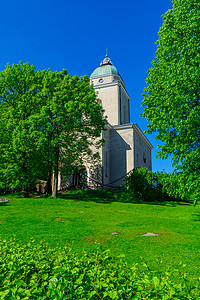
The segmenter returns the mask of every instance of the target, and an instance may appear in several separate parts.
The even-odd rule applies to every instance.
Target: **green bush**
[[[126,186],[129,192],[129,198],[130,196],[133,200],[150,201],[158,201],[163,199],[166,195],[162,193],[162,185],[159,183],[158,178],[156,173],[154,173],[146,168],[138,168],[134,170],[126,177]]]
[[[200,299],[199,280],[193,281],[187,278],[183,272],[181,267],[179,271],[172,271],[168,269],[162,272],[153,272],[147,267],[140,270],[137,264],[129,268],[123,259],[123,255],[113,259],[108,250],[104,251],[97,250],[93,253],[89,255],[84,252],[81,257],[74,253],[72,248],[66,247],[58,249],[52,249],[45,243],[36,244],[32,240],[26,245],[19,245],[12,241],[0,241],[0,249],[1,253],[0,262],[0,299],[55,299],[123,299],[160,299],[164,300],[171,299]]]
[[[137,168],[130,173],[126,178],[126,187],[128,191],[126,198],[129,199],[129,202],[134,201],[147,201],[151,202],[158,201],[175,201],[194,202],[195,206],[200,197],[200,180],[198,174],[195,178],[193,175],[183,172],[171,174],[168,174],[164,172],[158,173],[160,172],[154,173],[146,168]]]

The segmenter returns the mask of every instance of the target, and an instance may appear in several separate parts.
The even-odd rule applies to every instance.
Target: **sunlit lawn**
[[[8,195],[4,196],[12,199],[8,204],[0,207],[0,234],[2,239],[9,239],[15,237],[17,242],[26,243],[31,237],[36,241],[44,241],[49,243],[53,247],[64,244],[73,245],[74,250],[80,253],[83,249],[91,251],[98,246],[111,249],[113,255],[124,253],[129,264],[146,261],[152,269],[158,268],[157,263],[161,261],[165,269],[168,265],[176,267],[182,262],[187,265],[186,271],[191,274],[197,275],[199,271],[200,225],[200,206],[193,207],[191,204],[164,203],[160,205],[150,204],[138,204],[114,202],[109,202],[109,197],[104,197],[104,195],[87,192],[78,193],[74,192],[69,192],[65,195],[61,196],[57,199],[47,198],[36,198],[24,199]],[[141,235],[148,232],[159,234],[160,235],[147,237]]]

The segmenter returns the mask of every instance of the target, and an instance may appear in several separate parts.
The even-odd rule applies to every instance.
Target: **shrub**
[[[126,198],[130,201],[150,201],[150,202],[167,200],[168,201],[179,201],[194,202],[195,206],[200,197],[200,181],[198,176],[195,177],[191,174],[187,174],[184,172],[176,173],[172,174],[168,174],[164,172],[158,173],[160,172],[154,173],[146,168],[137,168],[130,173],[126,178],[126,187],[128,191]]]
[[[102,251],[98,250],[89,255],[84,252],[80,258],[71,248],[67,247],[56,249],[51,249],[47,244],[41,243],[36,245],[32,239],[27,245],[19,245],[12,241],[0,241],[0,248],[1,252],[0,263],[0,299],[62,299],[130,299],[160,299],[164,300],[171,299],[200,299],[199,280],[193,281],[187,278],[180,268],[179,272],[168,269],[163,272],[152,272],[145,264],[146,269],[140,270],[137,264],[129,268],[123,259],[123,255],[115,258],[110,255],[109,250]]]
[[[134,170],[126,177],[126,186],[129,191],[129,193],[133,200],[150,201],[157,201],[163,199],[162,189],[162,185],[159,183],[158,178],[156,173],[154,173],[146,168],[138,168]]]

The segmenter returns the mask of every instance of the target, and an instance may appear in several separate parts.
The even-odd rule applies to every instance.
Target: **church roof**
[[[102,62],[101,61],[100,67],[96,68],[93,72],[90,77],[91,78],[102,76],[116,74],[114,75],[119,75],[119,74],[117,70],[113,65],[110,59],[106,53],[106,56]]]

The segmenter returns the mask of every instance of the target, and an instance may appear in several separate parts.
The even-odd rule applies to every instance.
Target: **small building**
[[[152,171],[151,149],[154,148],[136,123],[130,123],[130,112],[129,107],[130,97],[128,93],[124,82],[118,71],[111,61],[107,54],[105,58],[101,63],[100,66],[94,70],[90,77],[91,83],[97,93],[98,97],[107,117],[108,123],[106,130],[102,132],[102,137],[106,140],[104,145],[99,151],[101,161],[98,165],[94,166],[89,163],[82,167],[80,169],[79,173],[73,175],[67,185],[85,185],[97,188],[108,188],[117,187],[124,183],[124,179],[127,173],[136,168],[145,167]],[[59,187],[61,190],[62,183],[59,179]]]

